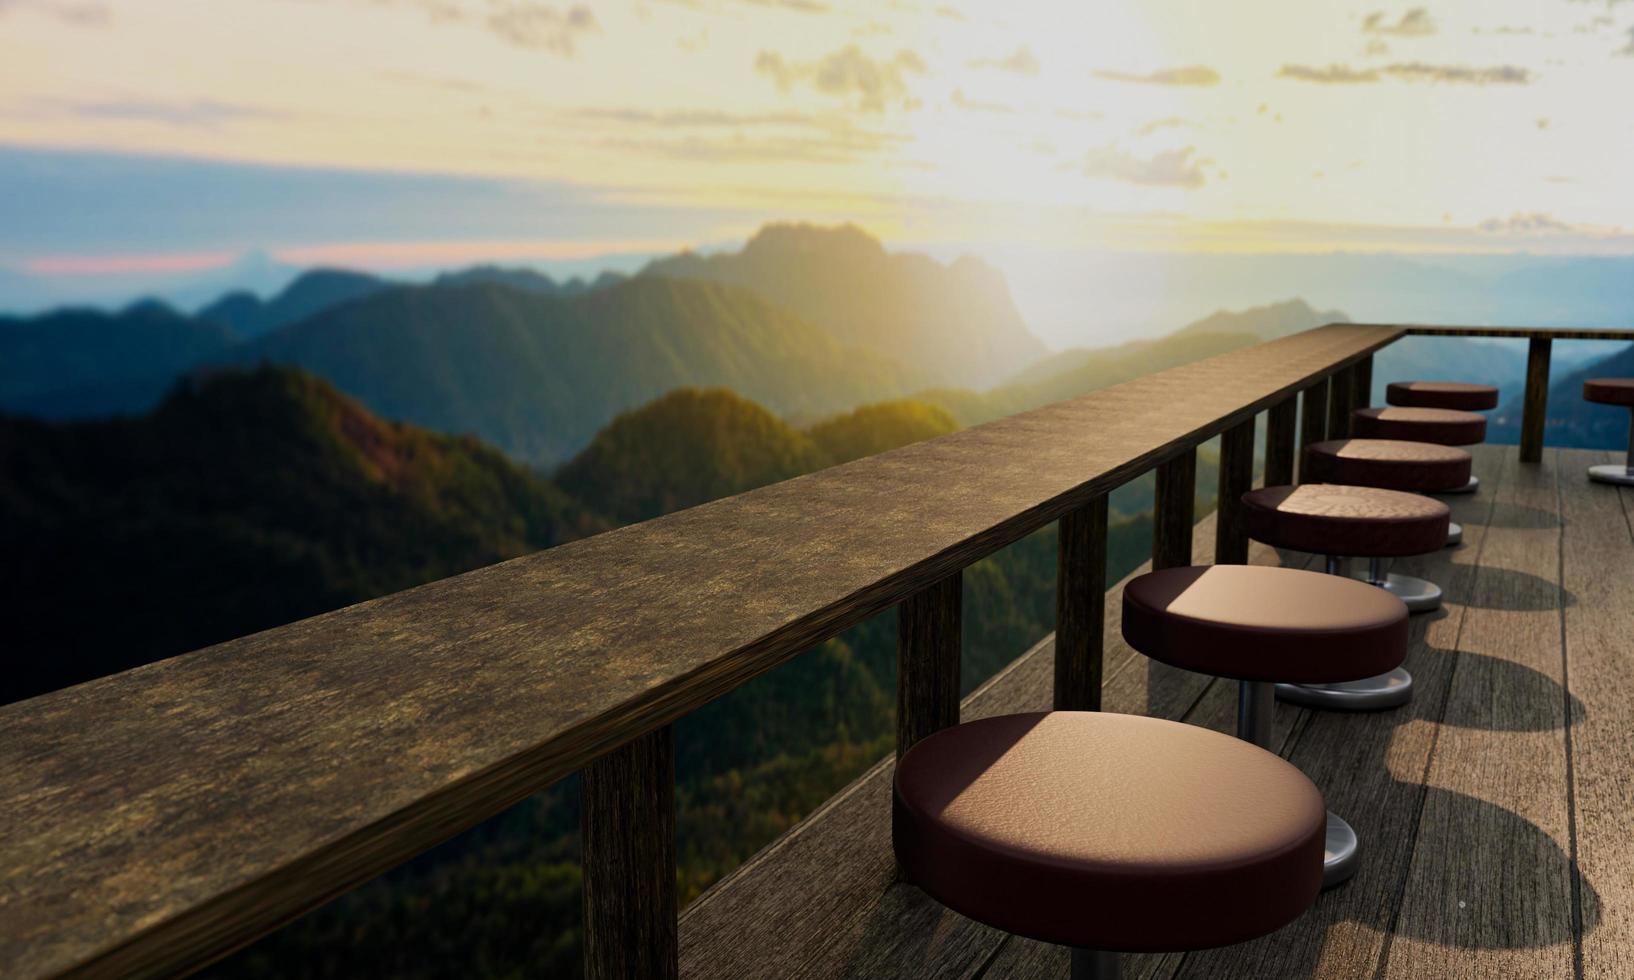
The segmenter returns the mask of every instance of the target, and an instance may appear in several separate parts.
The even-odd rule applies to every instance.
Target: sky
[[[1105,250],[1157,251],[1634,254],[1634,1],[1533,0],[1397,5],[1268,0],[1204,4],[1181,0],[980,3],[954,0],[650,0],[590,3],[478,0],[0,0],[0,272],[59,281],[216,268],[255,248],[282,262],[410,269],[483,260],[579,261],[739,243],[767,220],[855,221],[899,247],[1019,254]]]

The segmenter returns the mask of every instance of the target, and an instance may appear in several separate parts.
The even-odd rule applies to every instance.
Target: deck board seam
[[[1572,728],[1573,718],[1567,625],[1565,573],[1566,523],[1563,517],[1564,511],[1563,493],[1560,481],[1560,454],[1558,449],[1554,451],[1555,473],[1555,494],[1557,517],[1557,576],[1562,698],[1564,703],[1563,725],[1570,882],[1571,912],[1573,944],[1573,975],[1576,980],[1584,980],[1583,924],[1582,913],[1582,879],[1579,857]]]
[[[1381,943],[1374,975],[1375,980],[1386,980],[1386,973],[1395,935],[1398,928],[1412,869],[1412,857],[1416,852],[1422,826],[1424,806],[1429,792],[1430,778],[1447,712],[1457,681],[1463,653],[1462,646],[1467,609],[1467,598],[1476,594],[1488,538],[1484,533],[1476,550],[1475,560],[1466,586],[1465,601],[1458,604],[1458,621],[1452,647],[1455,658],[1437,710],[1433,713],[1434,725],[1424,763],[1418,782],[1411,839],[1407,848],[1408,860],[1400,870],[1399,880],[1389,922]],[[1497,500],[1509,474],[1509,455],[1500,456],[1500,477],[1488,500],[1488,510],[1484,526],[1490,529],[1496,509]]]

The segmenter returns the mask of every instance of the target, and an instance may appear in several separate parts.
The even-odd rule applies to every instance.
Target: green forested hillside
[[[801,224],[771,224],[762,228],[739,252],[702,256],[689,252],[651,263],[641,275],[730,283],[753,290],[780,307],[828,332],[841,346],[873,351],[906,364],[922,365],[931,374],[955,384],[986,387],[1047,353],[1043,343],[1030,333],[1013,304],[1005,278],[996,269],[968,255],[946,266],[923,254],[888,253],[880,241],[854,225],[829,227]]]
[[[3,652],[0,701],[16,699],[312,615],[576,538],[609,526],[556,489],[475,440],[441,436],[376,418],[323,382],[290,370],[216,374],[182,386],[149,417],[80,424],[0,418],[0,589],[15,606]]]
[[[894,448],[956,431],[960,424],[942,408],[910,400],[900,400],[865,406],[825,420],[809,428],[806,433],[832,463],[842,463],[880,453]]]
[[[781,414],[826,414],[923,386],[924,376],[874,355],[844,348],[824,333],[745,290],[713,283],[643,277],[569,297],[542,295],[491,283],[397,288],[322,313],[232,352],[233,361],[293,364],[325,378],[378,413],[444,432],[472,432],[519,458],[541,464],[558,463],[579,450],[614,416],[680,386],[724,386]]]

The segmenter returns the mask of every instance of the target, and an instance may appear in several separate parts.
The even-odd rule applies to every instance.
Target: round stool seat
[[[948,907],[974,920],[1026,937],[1078,948],[1126,952],[1179,951],[1226,945],[1266,934],[1296,918],[1314,901],[1322,882],[1326,814],[1321,793],[1299,770],[1272,753],[1219,732],[1159,719],[1110,713],[1058,711],[997,716],[943,729],[914,744],[897,764],[893,801],[893,846],[905,878]]]
[[[1386,390],[1386,402],[1393,406],[1451,409],[1467,411],[1478,411],[1496,408],[1499,402],[1499,390],[1496,386],[1466,383],[1429,381],[1408,381],[1389,383]]]
[[[1320,683],[1355,680],[1381,674],[1400,666],[1406,655],[1409,612],[1401,600],[1385,591],[1354,579],[1291,568],[1241,565],[1176,567],[1145,574],[1131,581],[1123,591],[1123,634],[1130,646],[1155,660],[1189,670],[1241,680],[1304,683]]]
[[[1586,401],[1634,408],[1634,379],[1610,378],[1585,380],[1583,390],[1583,396]]]
[[[1471,454],[1459,448],[1431,443],[1375,439],[1348,439],[1313,443],[1305,448],[1305,471],[1314,482],[1354,485],[1415,492],[1435,492],[1463,488],[1470,480],[1472,464]]]
[[[1436,552],[1446,544],[1451,512],[1445,503],[1423,496],[1394,490],[1326,484],[1258,488],[1243,495],[1243,518],[1250,537],[1271,545],[1319,554],[1360,557],[1402,557]]]
[[[1355,409],[1351,418],[1351,433],[1360,438],[1416,441],[1456,446],[1476,444],[1484,441],[1487,423],[1486,417],[1472,412],[1435,408],[1368,407]]]

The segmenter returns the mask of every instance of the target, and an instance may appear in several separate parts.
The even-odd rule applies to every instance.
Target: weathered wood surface
[[[896,714],[897,727],[896,754],[898,758],[920,739],[958,723],[962,626],[962,573],[956,573],[905,599],[898,607],[898,664]]]
[[[1354,406],[1354,374],[1349,368],[1335,372],[1329,379],[1328,408],[1326,427],[1328,438],[1337,439],[1347,437],[1350,430],[1351,410]]]
[[[1413,617],[1408,667],[1415,676],[1415,699],[1395,712],[1348,714],[1277,707],[1281,750],[1322,788],[1330,806],[1356,826],[1365,847],[1361,871],[1290,926],[1258,941],[1192,954],[1127,958],[1130,977],[1573,976],[1573,948],[1580,943],[1585,977],[1634,976],[1634,836],[1628,832],[1634,807],[1634,685],[1627,663],[1634,633],[1634,538],[1623,490],[1587,484],[1582,471],[1605,454],[1567,453],[1555,467],[1520,468],[1514,448],[1481,446],[1473,450],[1481,493],[1444,497],[1466,529],[1464,546],[1394,564],[1395,570],[1432,578],[1447,592],[1443,611]],[[1066,975],[1066,952],[972,924],[874,868],[889,861],[889,763],[884,763],[694,904],[682,917],[683,973],[697,975],[1060,977]],[[1234,728],[1234,685],[1147,662],[1122,644],[1116,588],[1108,600],[1104,708],[1178,718],[1227,732]],[[1041,707],[1049,701],[1049,645],[1035,648],[966,701],[966,717]],[[1569,711],[1576,806],[1573,822],[1564,759]],[[1195,559],[1204,562],[1210,519],[1200,524]],[[1575,880],[1570,856],[1573,826],[1583,874]],[[1277,561],[1277,554],[1255,544],[1250,561]],[[1283,553],[1284,563],[1307,564],[1311,556]],[[1562,670],[1562,611],[1565,617],[1567,668]],[[1563,503],[1553,503],[1556,472]],[[1575,918],[1567,897],[1580,894]]]
[[[630,976],[664,980],[678,976],[674,755],[673,728],[666,726],[594,761],[583,770],[581,828],[583,863],[584,950],[587,980],[621,980]]]
[[[1156,469],[1154,499],[1152,566],[1159,569],[1191,564],[1195,515],[1196,479],[1196,449],[1189,449],[1161,463]]]
[[[1523,400],[1523,411],[1519,458],[1522,463],[1535,463],[1540,461],[1545,438],[1552,340],[1544,337],[1533,337],[1529,343],[1526,379]]]
[[[1055,670],[1053,707],[1062,710],[1100,710],[1104,670],[1104,622],[1107,566],[1108,497],[1102,496],[1084,507],[1063,516],[1058,523],[1058,548],[1056,626],[1054,648]]]
[[[1634,832],[1634,768],[1630,748],[1634,724],[1634,607],[1629,595],[1634,579],[1634,491],[1588,481],[1585,474],[1590,465],[1620,461],[1620,454],[1561,451],[1558,457],[1564,595],[1571,599],[1564,607],[1565,674],[1571,694],[1569,738],[1579,879],[1577,902],[1582,923],[1582,976],[1594,980],[1634,977]]]
[[[825,638],[876,613],[1279,401],[1315,378],[1400,337],[1402,329],[1334,325],[1154,374],[1074,399],[0,709],[0,865],[7,873],[0,913],[0,961],[15,978],[79,971],[118,974],[179,971],[200,965],[527,797],[599,756],[700,707]]]

